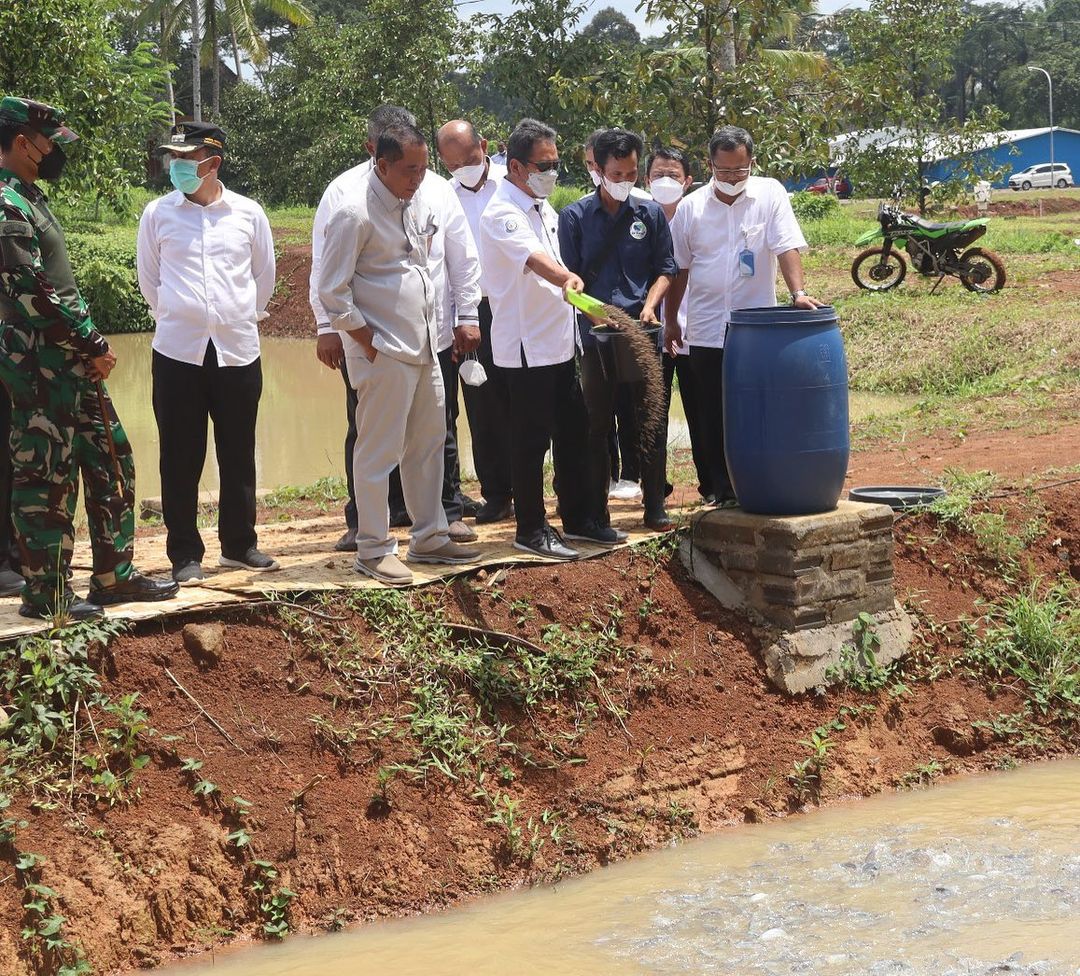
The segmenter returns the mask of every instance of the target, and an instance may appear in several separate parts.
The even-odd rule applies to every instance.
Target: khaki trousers
[[[448,525],[442,504],[443,452],[446,431],[444,387],[437,359],[425,364],[404,363],[379,352],[370,364],[365,357],[347,356],[346,363],[349,380],[357,396],[356,421],[357,437],[353,455],[353,476],[357,513],[357,557],[365,560],[397,552],[397,544],[389,530],[388,485],[391,471],[399,465],[405,504],[412,521],[410,548],[412,552],[430,552],[449,542]]]

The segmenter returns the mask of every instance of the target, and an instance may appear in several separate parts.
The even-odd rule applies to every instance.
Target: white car
[[[1069,166],[1061,163],[1053,163],[1053,180],[1051,176],[1051,165],[1047,163],[1030,166],[1010,176],[1008,182],[1009,188],[1013,190],[1029,190],[1033,188],[1049,188],[1053,186],[1060,188],[1073,186],[1073,178]]]

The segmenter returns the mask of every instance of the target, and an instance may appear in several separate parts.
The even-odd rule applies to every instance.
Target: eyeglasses
[[[553,170],[558,171],[561,165],[561,160],[557,159],[537,162],[529,161],[527,165],[534,166],[540,172],[547,172]]]
[[[751,166],[735,169],[725,169],[710,167],[717,178],[732,177],[738,178],[748,176],[751,170]]]

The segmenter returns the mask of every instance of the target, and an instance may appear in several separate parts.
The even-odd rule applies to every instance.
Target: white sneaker
[[[633,500],[642,497],[642,490],[639,484],[630,480],[620,479],[609,491],[609,497],[618,500]]]

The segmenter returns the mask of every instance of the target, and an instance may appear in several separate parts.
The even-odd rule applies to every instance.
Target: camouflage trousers
[[[78,355],[42,341],[38,332],[29,325],[0,323],[0,379],[13,399],[10,447],[13,468],[12,489],[12,518],[25,581],[23,600],[38,607],[50,606],[65,589],[74,546],[74,525],[80,470],[84,481],[84,497],[93,552],[93,587],[108,586],[127,579],[133,573],[134,515],[134,464],[131,447],[107,392],[99,399],[97,385],[89,379]],[[119,463],[119,477],[108,446],[112,436]]]

